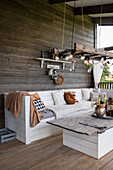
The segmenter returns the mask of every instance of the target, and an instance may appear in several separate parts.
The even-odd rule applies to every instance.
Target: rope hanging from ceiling
[[[99,36],[99,47],[100,49],[100,45],[101,35],[101,29],[102,21],[102,17],[103,5],[103,0],[101,0],[101,10],[100,23]]]
[[[74,36],[75,24],[75,16],[73,11],[73,21],[72,34],[72,38],[71,45],[71,49],[73,49],[73,46],[74,42],[73,44]],[[76,6],[76,1],[74,1],[74,10]]]
[[[65,30],[65,26],[66,14],[66,0],[65,0],[64,7],[64,14],[63,21],[63,25],[62,38],[62,49],[64,49],[64,38]]]
[[[83,0],[81,0],[81,8],[82,18],[82,22],[83,34],[84,42],[84,46],[86,44],[85,39],[85,27],[84,20],[83,7]]]

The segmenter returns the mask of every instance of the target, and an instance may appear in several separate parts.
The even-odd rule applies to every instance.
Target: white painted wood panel
[[[94,141],[91,142],[87,140],[80,138],[76,137],[76,140],[74,136],[68,134],[68,135],[65,133],[63,133],[63,140],[69,140],[67,141],[77,144],[75,145],[79,145],[85,147],[86,147],[92,150],[97,150],[98,148],[98,147],[97,143],[93,142]]]
[[[95,135],[89,136],[82,134],[78,134],[78,133],[63,129],[63,144],[67,146],[77,150],[91,156],[96,158],[98,159],[100,158],[112,150],[113,150],[113,128],[111,128],[105,131],[105,132],[101,134],[97,134]]]

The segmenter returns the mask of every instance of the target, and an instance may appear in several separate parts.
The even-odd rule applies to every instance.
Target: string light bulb
[[[104,63],[104,58],[102,57],[100,61],[103,63]]]
[[[88,73],[91,73],[92,69],[91,66],[88,70]]]
[[[89,59],[89,63],[93,64],[92,63],[92,59]]]
[[[88,64],[88,61],[86,60],[84,60],[84,64]]]
[[[82,62],[85,58],[85,56],[81,56],[81,57]]]

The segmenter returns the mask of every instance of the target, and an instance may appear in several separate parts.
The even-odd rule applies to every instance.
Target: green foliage
[[[102,76],[100,82],[108,82],[110,80],[106,80],[106,77],[109,77],[110,74],[109,67],[108,65],[105,65],[103,71]]]

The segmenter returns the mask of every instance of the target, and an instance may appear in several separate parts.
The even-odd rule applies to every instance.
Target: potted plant
[[[105,105],[106,107],[106,97],[105,94],[103,98],[99,96],[96,103],[92,104],[95,105],[96,105],[95,112],[97,115],[97,116],[102,117],[106,112]]]

